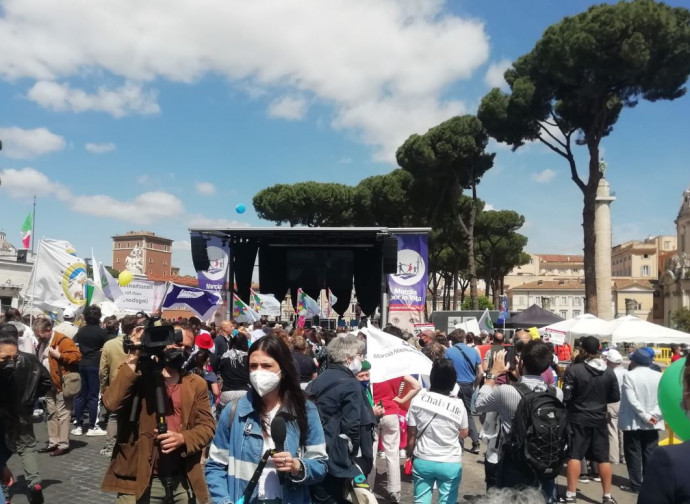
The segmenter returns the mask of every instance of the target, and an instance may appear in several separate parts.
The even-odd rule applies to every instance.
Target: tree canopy
[[[474,255],[474,227],[477,211],[475,203],[477,200],[476,185],[487,170],[492,167],[495,154],[490,154],[485,152],[489,136],[477,117],[470,115],[465,115],[452,118],[432,128],[422,135],[415,134],[409,137],[396,153],[398,164],[413,175],[415,181],[434,192],[435,197],[427,207],[432,221],[438,214],[441,206],[445,206],[462,230],[467,245],[468,273],[470,284],[470,295],[473,306],[477,307],[477,286],[476,263]],[[471,189],[473,202],[468,217],[464,218],[458,210],[457,204],[464,189]]]
[[[600,141],[610,134],[624,107],[634,107],[641,98],[652,101],[677,99],[686,92],[685,83],[690,73],[690,11],[650,0],[635,0],[595,6],[576,16],[567,17],[547,29],[532,51],[518,58],[504,74],[511,92],[493,89],[482,100],[478,115],[491,136],[516,148],[530,141],[539,141],[567,160],[571,177],[583,193],[583,217],[586,291],[586,310],[596,313],[595,241],[594,212],[597,186],[603,175],[600,165]],[[574,145],[586,145],[590,162],[583,178],[578,170],[573,152]]]

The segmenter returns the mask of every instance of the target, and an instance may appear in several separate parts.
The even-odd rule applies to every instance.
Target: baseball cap
[[[75,313],[74,309],[70,308],[66,308],[63,312],[63,319],[66,320],[73,320],[75,317]]]
[[[210,350],[214,345],[211,335],[208,333],[201,333],[195,337],[195,344],[198,348]]]
[[[583,350],[592,355],[599,353],[600,342],[596,337],[592,336],[586,336],[581,341],[581,345]]]
[[[368,371],[371,369],[371,365],[369,361],[363,359],[361,367],[361,371]]]
[[[615,349],[610,349],[606,354],[606,360],[614,364],[620,364],[623,362],[623,358],[619,351]]]

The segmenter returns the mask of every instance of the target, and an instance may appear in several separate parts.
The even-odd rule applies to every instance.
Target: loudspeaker
[[[383,265],[383,270],[384,274],[393,274],[397,272],[398,241],[396,237],[388,236],[383,239],[382,245]]]
[[[27,252],[29,252],[25,249],[19,249],[21,250],[17,250],[17,263],[26,263],[27,261]]]
[[[198,234],[190,236],[191,242],[191,249],[193,265],[196,271],[206,271],[210,268],[210,263],[207,250],[207,240],[202,235]]]

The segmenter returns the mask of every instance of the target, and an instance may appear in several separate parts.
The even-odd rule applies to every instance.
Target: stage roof
[[[378,238],[392,234],[417,233],[429,233],[432,228],[398,228],[376,227],[239,227],[235,228],[215,227],[209,228],[189,228],[190,233],[198,233],[208,236],[217,236],[223,238],[229,238],[232,242],[245,240],[268,244],[272,246],[365,246],[376,243]]]

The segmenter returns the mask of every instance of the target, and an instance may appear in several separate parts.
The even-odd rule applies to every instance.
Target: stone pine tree
[[[433,190],[433,199],[429,199],[427,209],[435,217],[439,211],[450,212],[462,231],[467,247],[468,269],[471,302],[474,309],[478,309],[477,280],[477,269],[474,253],[474,228],[477,211],[477,195],[476,186],[486,171],[492,167],[494,155],[485,152],[488,141],[488,134],[477,117],[469,115],[452,118],[432,128],[424,135],[411,135],[398,150],[396,155],[398,163],[404,170],[408,171],[425,186]],[[457,204],[462,193],[466,189],[471,191],[473,203],[468,217],[464,218]]]
[[[580,14],[566,18],[546,30],[531,52],[518,58],[504,75],[511,90],[507,93],[495,88],[482,100],[478,115],[492,137],[517,149],[529,141],[539,141],[566,160],[573,180],[583,195],[583,214],[586,310],[597,314],[595,262],[595,204],[597,187],[602,176],[600,168],[600,144],[603,138],[610,134],[624,107],[634,107],[639,100],[673,100],[683,95],[690,68],[690,11],[649,0],[636,0],[595,6]],[[578,170],[573,148],[578,145],[586,147],[589,160],[586,168]]]

